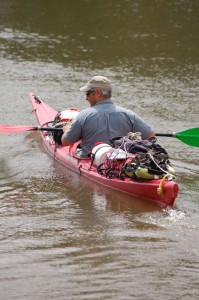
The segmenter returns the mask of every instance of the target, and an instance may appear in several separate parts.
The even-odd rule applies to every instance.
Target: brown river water
[[[158,142],[167,149],[176,172],[176,179],[179,185],[179,195],[173,207],[164,209],[154,203],[139,199],[101,187],[64,168],[53,160],[45,151],[39,133],[0,134],[0,300],[87,299],[191,300],[199,298],[199,148],[191,147],[174,138],[158,138]],[[30,1],[0,0],[0,7],[0,124],[27,125],[37,125],[27,94],[32,91],[41,96],[45,102],[59,110],[70,107],[85,108],[88,104],[79,89],[91,76],[100,74],[109,77],[113,83],[113,100],[118,104],[131,109],[140,115],[159,132],[179,132],[192,127],[198,127],[199,75],[199,35],[199,2],[195,0],[123,0],[97,1],[86,0]]]

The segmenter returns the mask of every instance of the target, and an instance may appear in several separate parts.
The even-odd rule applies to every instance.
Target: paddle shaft
[[[168,137],[176,137],[176,133],[156,133],[155,135],[157,136]]]
[[[46,127],[41,127],[37,126],[39,127],[35,127],[31,130],[40,131],[61,131],[64,129],[60,128],[56,128]]]
[[[157,136],[164,137],[173,137],[178,139],[182,142],[190,146],[199,147],[199,128],[193,128],[177,133],[174,132],[172,133],[158,133],[154,134]],[[38,127],[30,126],[21,126],[5,125],[1,125],[0,123],[0,133],[15,133],[27,131],[53,131],[60,132],[64,129],[61,128],[49,127],[44,127],[36,126]]]

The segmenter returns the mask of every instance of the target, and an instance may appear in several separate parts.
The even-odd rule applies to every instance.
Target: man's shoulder
[[[86,115],[94,111],[93,107],[89,107],[87,108],[86,108],[80,111],[81,112],[77,115],[79,116],[80,115],[81,116]]]
[[[117,105],[115,106],[117,111],[119,112],[123,112],[127,114],[134,114],[134,112],[127,108],[122,107],[122,106]]]
[[[76,120],[79,120],[84,119],[88,116],[94,113],[96,111],[91,107],[87,108],[86,108],[80,111],[76,118]]]

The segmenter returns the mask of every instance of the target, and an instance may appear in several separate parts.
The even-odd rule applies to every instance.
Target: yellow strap
[[[163,184],[166,179],[170,177],[170,174],[166,174],[162,179],[160,183],[158,189],[157,187],[157,192],[159,196],[163,196],[164,192],[163,191]]]

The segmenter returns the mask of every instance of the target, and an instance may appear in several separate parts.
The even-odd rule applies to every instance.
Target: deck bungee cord
[[[141,140],[141,133],[129,133],[128,135],[118,139],[114,139],[113,148],[111,146],[104,144],[98,146],[105,147],[104,154],[106,154],[106,158],[100,165],[99,162],[102,156],[103,159],[103,152],[101,153],[101,157],[94,157],[94,162],[97,162],[97,169],[100,174],[105,176],[109,178],[118,178],[123,181],[125,176],[135,180],[150,179],[160,179],[167,175],[167,179],[172,180],[175,178],[174,175],[175,171],[171,165],[168,154],[165,149],[158,144],[156,144],[156,138],[152,138],[148,141],[149,140]],[[95,156],[99,153],[95,150]],[[103,148],[99,148],[96,150],[103,150]]]
[[[48,110],[45,106],[43,102],[40,97],[41,96],[34,96],[34,98],[38,103],[42,105],[45,111],[54,119],[54,117]]]

